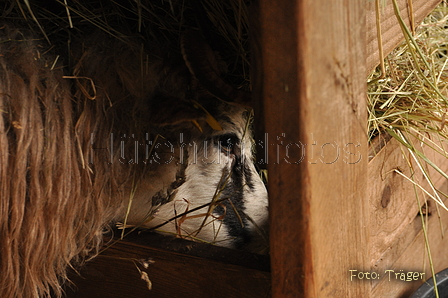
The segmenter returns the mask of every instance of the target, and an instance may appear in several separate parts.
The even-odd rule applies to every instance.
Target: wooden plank
[[[391,52],[404,38],[393,9],[392,1],[387,1],[385,6],[381,8],[381,20],[382,42],[384,50],[384,56]],[[366,9],[366,46],[367,56],[366,75],[370,74],[373,69],[379,64],[379,55],[377,38],[375,0],[370,1],[365,1]],[[414,20],[416,25],[420,24],[423,20],[442,0],[413,0]],[[410,14],[408,4],[408,0],[397,0],[400,9],[401,15],[407,25],[410,26]]]
[[[75,285],[67,288],[67,298],[95,298],[99,297],[118,298],[128,298],[157,297],[163,298],[184,297],[207,298],[211,297],[234,298],[245,297],[249,298],[270,297],[270,282],[269,263],[266,257],[198,243],[172,238],[168,238],[156,234],[135,236],[116,243],[87,264],[80,270],[80,276],[73,274],[72,279]],[[151,282],[153,288],[148,290],[148,282],[142,276]]]
[[[370,297],[370,284],[350,282],[350,269],[368,270],[369,266],[368,237],[368,202],[366,194],[367,172],[367,157],[365,89],[365,51],[364,46],[365,30],[365,1],[284,0],[276,1],[261,0],[260,5],[261,26],[260,31],[263,78],[262,83],[267,137],[269,181],[271,228],[271,246],[273,297]]]
[[[383,268],[378,270],[381,274],[381,279],[374,282],[373,287],[372,297],[409,297],[422,283],[421,279],[404,282],[396,279],[395,273],[406,272],[415,272],[424,273],[424,280],[430,279],[431,274],[422,227],[421,219],[418,215],[404,233],[397,238],[398,242],[412,240],[404,249],[399,245],[393,246],[388,253],[384,255],[384,263],[392,263],[386,267],[381,264],[378,266]],[[445,251],[448,244],[448,237],[446,237],[448,230],[448,212],[441,210],[439,219],[434,203],[430,201],[430,213],[427,226],[429,241],[429,245],[434,265],[435,273],[448,267],[448,255]],[[448,181],[445,179],[441,179],[435,183],[441,190],[447,193],[448,189]],[[389,274],[385,274],[384,268],[394,271],[389,280]],[[445,200],[446,205],[448,200]]]
[[[396,140],[392,138],[370,162],[368,168],[368,176],[369,184],[368,191],[370,198],[370,236],[372,269],[377,270],[388,269],[400,256],[414,240],[421,228],[414,230],[410,225],[415,219],[419,212],[414,188],[412,183],[396,172],[398,170],[407,177],[411,177],[408,161],[416,171],[412,178],[432,194],[431,189],[425,178],[412,158]],[[418,148],[444,171],[448,172],[448,165],[446,157],[436,153],[427,146]],[[433,169],[429,171],[436,187],[440,187],[447,181]],[[417,189],[422,203],[429,198],[421,190]]]
[[[424,280],[428,279],[430,273],[425,251],[421,220],[418,214],[418,206],[413,186],[414,185],[393,171],[397,169],[410,178],[410,171],[406,159],[411,157],[403,151],[395,140],[390,140],[372,160],[369,164],[369,180],[371,235],[372,272],[378,273],[380,278],[372,281],[373,292],[372,297],[407,297],[421,284],[422,280],[418,280],[403,282],[394,278],[390,282],[387,270],[393,270],[395,274],[401,271],[424,272],[425,276]],[[448,267],[448,258],[444,249],[448,243],[448,239],[442,237],[439,220],[435,209],[436,204],[420,191],[418,191],[419,198],[423,202],[428,199],[430,207],[429,229],[430,243],[436,272]],[[418,150],[425,153],[427,157],[440,167],[444,172],[448,172],[448,163],[445,157],[431,150],[427,145]],[[448,181],[433,170],[428,171],[436,187],[446,193],[448,189]],[[423,178],[423,174],[417,171],[413,178],[430,192],[427,181]],[[448,213],[444,210],[440,210],[441,220],[444,231],[448,225]],[[417,168],[414,162],[412,167]]]
[[[368,168],[368,193],[370,197],[370,231],[371,261],[373,270],[386,269],[390,264],[384,260],[384,254],[390,252],[390,248],[394,246],[394,250],[397,254],[413,241],[412,237],[408,241],[400,240],[400,235],[408,228],[410,223],[414,220],[418,213],[418,206],[416,202],[413,185],[398,173],[411,177],[410,169],[408,163],[412,161],[404,157],[405,156],[409,158],[404,149],[396,140],[391,139],[369,163]],[[415,181],[422,185],[427,186],[422,173],[417,173],[414,177]],[[382,265],[381,269],[378,267],[380,262]],[[397,248],[401,246],[401,250]],[[415,168],[415,163],[412,163]],[[388,260],[392,262],[395,260]]]

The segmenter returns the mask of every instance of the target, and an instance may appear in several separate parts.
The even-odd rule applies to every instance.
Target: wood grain
[[[372,282],[373,292],[372,297],[408,297],[423,281],[402,282],[395,280],[389,281],[384,273],[386,270],[424,272],[426,281],[430,276],[429,264],[425,249],[422,225],[413,185],[402,177],[393,171],[398,168],[404,175],[411,177],[407,158],[412,159],[398,144],[395,140],[391,140],[369,163],[370,218],[372,271],[380,273],[382,278]],[[440,208],[440,220],[437,211],[435,202],[430,199],[422,191],[417,189],[417,193],[422,203],[427,200],[429,205],[428,219],[428,234],[436,272],[448,267],[448,257],[445,249],[448,244],[448,239],[441,235],[446,234],[448,225],[448,212]],[[423,146],[418,149],[425,153],[427,157],[440,167],[443,172],[448,172],[448,163],[446,157],[437,153],[427,146]],[[436,188],[445,193],[448,191],[448,181],[434,170],[428,170]],[[416,171],[413,178],[427,190],[431,192],[428,184],[421,171]],[[414,169],[417,169],[415,162],[412,162]],[[383,204],[386,200],[389,204]],[[389,198],[385,199],[386,193]]]
[[[261,29],[261,46],[264,76],[262,81],[266,128],[269,138],[269,176],[273,297],[370,297],[369,283],[350,282],[349,269],[369,269],[368,235],[367,226],[362,223],[368,219],[366,189],[367,177],[367,153],[365,91],[365,18],[364,1],[260,1]]]
[[[404,297],[409,297],[425,280],[430,278],[431,274],[427,252],[425,246],[425,241],[422,229],[422,224],[420,216],[416,216],[403,233],[396,238],[396,244],[392,246],[382,257],[382,258],[372,270],[376,270],[382,274],[382,278],[373,283],[372,297],[384,297],[389,298]],[[434,269],[436,273],[448,267],[448,255],[445,250],[448,245],[448,212],[441,210],[439,219],[435,204],[430,201],[430,214],[428,217],[427,226],[430,250],[434,264]],[[387,275],[383,274],[385,270],[394,270],[394,272],[407,271],[424,273],[424,280],[410,281],[405,282],[398,280],[389,280]],[[447,193],[448,189],[448,181],[445,179],[439,179],[436,183],[439,189]],[[445,200],[446,205],[448,200]]]
[[[368,166],[368,173],[370,204],[370,239],[372,268],[376,270],[380,269],[382,270],[391,265],[388,261],[383,259],[383,255],[396,245],[401,246],[410,244],[402,241],[398,242],[402,233],[408,228],[410,223],[414,220],[418,213],[418,208],[413,185],[398,173],[397,171],[411,178],[408,160],[403,156],[407,154],[396,140],[392,139],[381,150],[370,162]],[[419,173],[413,177],[418,184],[426,185],[422,174]],[[378,267],[381,262],[381,268]]]

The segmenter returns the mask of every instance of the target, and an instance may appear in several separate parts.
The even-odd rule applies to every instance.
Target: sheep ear
[[[190,72],[208,92],[224,101],[248,107],[250,107],[251,100],[251,96],[250,92],[239,90],[230,85],[221,78],[213,66],[216,62],[216,59],[212,50],[203,37],[200,31],[196,29],[188,29],[183,35],[181,39],[181,48],[184,60]]]

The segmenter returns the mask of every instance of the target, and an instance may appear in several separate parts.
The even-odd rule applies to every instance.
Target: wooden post
[[[351,280],[351,270],[369,271],[368,230],[368,199],[366,195],[367,169],[367,149],[365,91],[365,1],[283,0],[274,1],[260,0],[259,9],[261,26],[259,30],[263,76],[259,87],[264,101],[263,110],[266,126],[264,143],[269,176],[271,230],[271,249],[273,297],[370,297],[370,283],[366,281]]]

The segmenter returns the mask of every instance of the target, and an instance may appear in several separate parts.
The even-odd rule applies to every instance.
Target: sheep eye
[[[228,154],[235,154],[235,150],[236,148],[239,144],[239,140],[236,135],[232,134],[226,134],[218,137],[218,143],[220,148],[223,153]]]

